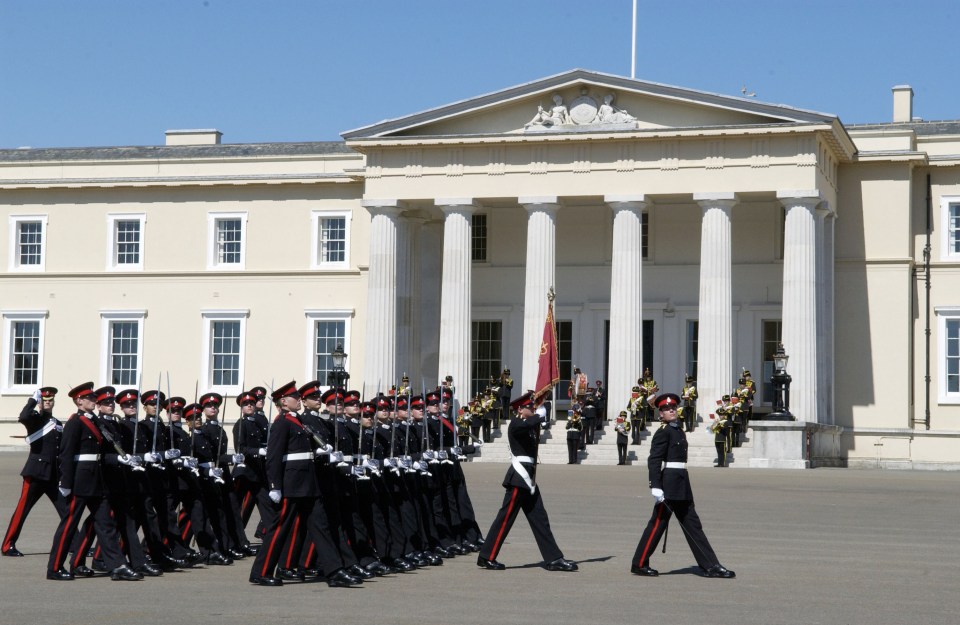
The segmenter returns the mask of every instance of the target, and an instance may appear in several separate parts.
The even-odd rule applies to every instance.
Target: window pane
[[[346,220],[343,216],[334,218],[320,218],[320,263],[334,263],[343,262],[347,259],[345,255],[346,249]]]
[[[470,391],[472,397],[485,390],[491,377],[497,378],[502,370],[502,362],[501,358],[502,350],[502,321],[473,321],[472,326],[472,349]]]
[[[696,379],[697,375],[698,357],[698,335],[699,325],[698,321],[691,320],[687,322],[687,359],[686,373]]]
[[[487,259],[487,214],[475,214],[471,216],[471,253],[473,262],[485,262]]]
[[[139,326],[138,321],[112,321],[110,325],[110,345],[109,364],[110,370],[108,376],[112,385],[137,385]]]
[[[345,345],[345,321],[324,320],[315,322],[314,358],[316,379],[323,385],[328,385],[329,374],[333,369],[333,361],[331,355],[338,345]]]
[[[123,220],[115,222],[115,260],[117,265],[132,264],[138,264],[140,261],[140,228],[141,224],[139,220]]]
[[[648,213],[644,212],[643,211],[641,221],[641,238],[642,258],[647,260],[648,256]]]
[[[39,378],[39,361],[40,321],[17,321],[12,323],[12,337],[13,341],[12,358],[13,363],[12,374],[12,384],[17,385],[36,385]]]
[[[240,219],[221,219],[216,221],[217,229],[217,256],[219,264],[241,264],[242,240],[242,224]]]
[[[240,348],[240,337],[241,325],[240,321],[213,321],[212,326],[211,357],[211,378],[214,386],[230,386],[239,384]]]
[[[31,222],[19,222],[17,225],[18,229],[17,242],[17,255],[19,266],[35,266],[41,264],[42,254],[42,232],[43,224],[39,221]]]
[[[953,253],[960,253],[960,204],[949,204],[948,232],[948,239],[950,248]]]

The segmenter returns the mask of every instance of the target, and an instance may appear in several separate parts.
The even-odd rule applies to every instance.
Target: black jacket
[[[516,417],[511,421],[508,430],[508,441],[511,454],[518,457],[527,457],[533,459],[533,463],[521,462],[535,485],[536,481],[536,461],[538,453],[541,420],[539,416],[535,414],[527,419]],[[526,482],[511,464],[503,481],[503,486],[507,488],[517,487],[528,488]]]
[[[669,500],[693,501],[693,496],[687,469],[665,468],[663,463],[672,462],[687,463],[688,445],[685,434],[679,427],[679,421],[675,421],[671,424],[666,424],[659,429],[652,438],[650,454],[648,459],[649,481],[651,488],[661,488],[664,492],[664,497]]]
[[[28,458],[21,472],[21,476],[41,480],[52,481],[58,479],[58,457],[63,428],[63,425],[48,412],[39,412],[35,409],[37,403],[31,396],[19,416],[19,422],[25,426],[28,436],[40,431],[50,422],[54,424],[51,430],[30,444],[30,450]]]

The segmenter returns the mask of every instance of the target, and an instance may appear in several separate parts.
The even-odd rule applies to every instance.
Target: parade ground
[[[957,473],[830,469],[799,471],[743,469],[691,469],[696,504],[707,534],[722,563],[738,575],[733,581],[701,577],[678,524],[672,520],[665,554],[658,549],[650,564],[662,573],[657,579],[630,575],[630,560],[653,505],[644,467],[541,465],[538,479],[554,531],[566,557],[580,563],[576,573],[546,572],[525,519],[519,517],[498,559],[509,567],[501,572],[478,569],[475,555],[455,558],[438,567],[377,579],[352,589],[331,589],[323,583],[286,583],[281,589],[249,585],[250,559],[239,561],[229,567],[200,567],[138,582],[113,582],[101,576],[69,582],[46,581],[45,568],[57,517],[52,506],[43,499],[32,513],[17,544],[25,558],[0,558],[1,624],[71,623],[148,625],[152,623],[225,624],[265,623],[396,624],[630,624],[643,623],[725,625],[768,624],[845,625],[960,624],[960,477]],[[502,500],[505,464],[467,464],[464,468],[480,525],[486,531]],[[0,516],[5,528],[19,495],[24,452],[0,452]]]

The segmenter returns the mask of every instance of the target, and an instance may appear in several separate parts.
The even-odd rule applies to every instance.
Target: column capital
[[[524,207],[528,213],[532,213],[536,211],[541,211],[548,212],[555,214],[560,207],[557,196],[525,196],[518,198],[518,203]]]
[[[836,211],[829,201],[825,200],[816,206],[816,211],[817,215],[825,218],[834,217],[836,216]]]
[[[737,194],[733,192],[709,192],[707,193],[693,193],[693,200],[704,210],[711,208],[721,208],[725,210],[731,210],[738,202]]]
[[[819,190],[783,190],[777,191],[776,197],[784,207],[797,206],[803,206],[809,208],[815,208],[824,200]]]
[[[612,195],[604,195],[604,202],[610,206],[614,211],[623,210],[643,210],[647,207],[648,203],[645,198],[645,194],[614,194]]]
[[[436,198],[434,201],[435,205],[441,208],[442,212],[446,215],[455,214],[472,215],[477,209],[473,198]]]
[[[404,209],[400,200],[394,199],[362,199],[361,204],[372,216],[380,214],[391,216],[396,216],[402,213]]]

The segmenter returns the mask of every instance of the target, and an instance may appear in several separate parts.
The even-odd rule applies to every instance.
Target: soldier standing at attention
[[[618,465],[626,465],[627,456],[628,434],[631,428],[631,425],[627,418],[627,411],[621,411],[615,422],[615,428],[617,436],[618,460]]]
[[[57,490],[58,470],[58,455],[63,424],[52,415],[57,389],[53,387],[44,387],[35,391],[24,407],[20,414],[19,420],[27,429],[26,441],[30,448],[29,456],[21,472],[23,483],[21,495],[10,522],[2,544],[2,556],[23,557],[22,553],[16,548],[16,543],[28,514],[32,508],[42,496],[46,495],[54,505],[61,519],[66,513],[67,507],[65,499],[61,498]]]
[[[508,429],[508,439],[512,460],[503,482],[506,491],[503,503],[484,541],[477,560],[478,567],[494,570],[502,570],[507,567],[495,559],[521,508],[526,516],[546,565],[546,569],[552,571],[576,571],[578,567],[576,563],[565,559],[554,538],[540,492],[535,481],[537,456],[541,426],[548,416],[542,406],[538,409],[534,404],[533,392],[529,391],[510,405],[518,414],[511,422]]]
[[[704,532],[694,504],[692,490],[686,466],[688,446],[685,435],[678,425],[677,409],[680,398],[673,393],[665,393],[657,397],[654,401],[664,425],[654,434],[648,461],[649,481],[652,495],[656,501],[652,515],[638,545],[632,561],[631,572],[637,575],[655,577],[659,575],[658,571],[650,567],[649,561],[668,525],[671,515],[675,514],[695,558],[707,577],[722,578],[733,578],[736,574],[720,564]]]
[[[571,410],[567,421],[566,430],[566,438],[568,453],[568,464],[577,464],[583,427],[580,414],[577,410]]]

